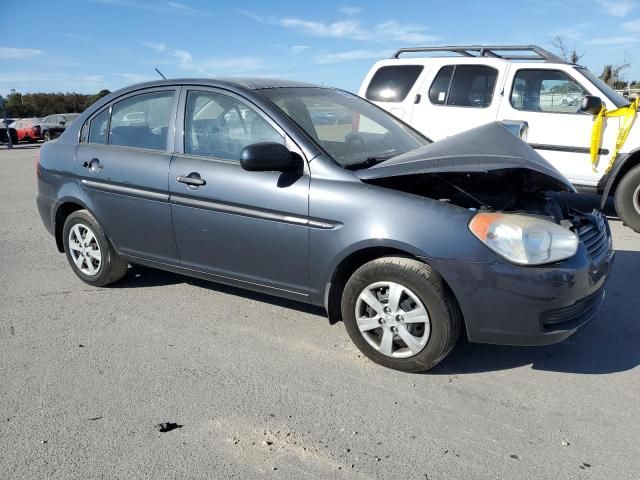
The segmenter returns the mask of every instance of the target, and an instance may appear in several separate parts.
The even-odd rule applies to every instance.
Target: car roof
[[[221,78],[175,78],[139,83],[125,87],[117,91],[113,92],[108,96],[111,98],[146,88],[150,88],[166,86],[197,86],[224,87],[233,89],[250,90],[257,90],[292,87],[317,88],[329,88],[331,87],[320,86],[304,82],[289,80],[272,78],[250,77],[223,77]]]

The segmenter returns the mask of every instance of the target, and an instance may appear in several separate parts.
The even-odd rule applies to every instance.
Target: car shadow
[[[321,316],[329,322],[324,308],[288,299],[252,291],[183,275],[133,264],[129,269],[126,276],[120,281],[107,288],[128,288],[157,287],[185,283],[192,286],[226,294],[242,297],[251,300],[300,311],[306,313]]]
[[[464,374],[505,370],[528,365],[537,370],[584,374],[608,374],[630,370],[640,365],[640,324],[639,320],[640,304],[640,296],[633,294],[638,285],[637,273],[640,269],[640,252],[630,251],[617,251],[612,275],[607,284],[607,293],[604,302],[594,320],[563,342],[545,347],[518,347],[500,346],[470,343],[462,337],[451,354],[438,366],[428,373],[441,375]]]

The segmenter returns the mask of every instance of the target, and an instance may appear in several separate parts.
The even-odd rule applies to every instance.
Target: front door
[[[172,228],[168,189],[168,173],[171,156],[168,144],[168,132],[177,104],[177,88],[165,88],[135,94],[108,106],[92,118],[83,130],[83,140],[79,145],[76,155],[76,171],[81,183],[86,204],[98,220],[117,249],[124,254],[163,263],[178,264],[178,257]]]
[[[505,89],[505,94],[500,107],[499,120],[513,120],[526,121],[528,125],[526,141],[573,183],[579,185],[595,185],[604,172],[612,143],[612,138],[617,130],[616,125],[618,118],[608,119],[605,123],[601,153],[602,159],[598,168],[598,173],[594,173],[591,164],[589,146],[594,117],[580,110],[582,99],[591,93],[568,73],[559,69],[541,68],[512,68]]]
[[[279,290],[281,294],[302,298],[308,294],[308,201],[309,177],[307,173],[249,172],[242,169],[239,162],[241,150],[248,145],[260,142],[278,142],[294,148],[282,130],[246,100],[227,92],[223,93],[214,89],[189,89],[180,101],[177,152],[171,163],[169,181],[174,229],[182,266],[231,280]]]

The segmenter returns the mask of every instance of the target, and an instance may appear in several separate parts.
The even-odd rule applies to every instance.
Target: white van
[[[523,138],[572,182],[579,190],[601,193],[604,202],[609,195],[614,195],[617,214],[630,227],[640,233],[640,122],[635,122],[623,147],[609,168],[618,133],[624,122],[624,117],[605,118],[597,161],[594,168],[590,155],[591,137],[595,116],[603,106],[609,111],[628,106],[629,102],[584,67],[569,63],[538,46],[476,46],[421,47],[400,49],[389,59],[378,61],[364,78],[359,94],[405,121],[434,141],[489,122],[498,121],[526,126]]]

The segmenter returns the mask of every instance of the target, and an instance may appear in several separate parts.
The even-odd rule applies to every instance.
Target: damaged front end
[[[376,166],[356,172],[360,179],[366,183],[428,198],[477,212],[470,224],[471,231],[490,248],[513,263],[524,265],[534,265],[552,262],[568,258],[576,253],[580,241],[591,241],[591,237],[583,239],[589,226],[601,233],[595,241],[598,252],[610,247],[610,235],[604,218],[599,212],[589,213],[580,212],[569,205],[565,193],[575,192],[573,186],[545,160],[525,143],[511,134],[501,124],[493,123],[446,139],[391,159]],[[548,256],[536,251],[548,249]],[[535,247],[527,248],[527,242]],[[521,249],[516,251],[514,243]],[[496,239],[503,239],[500,245]]]

